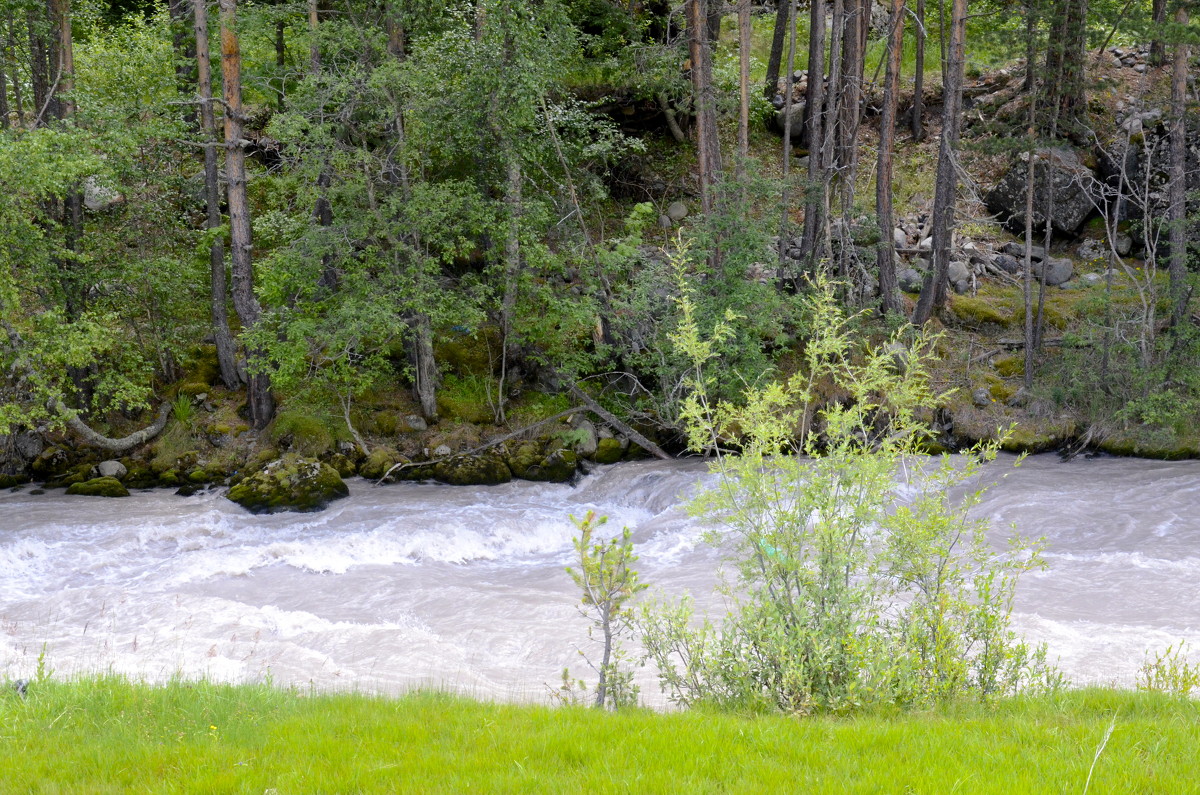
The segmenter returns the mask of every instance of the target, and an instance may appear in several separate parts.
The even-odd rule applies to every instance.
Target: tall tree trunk
[[[948,50],[948,59],[943,82],[943,127],[939,150],[933,211],[932,252],[932,272],[926,277],[913,318],[913,324],[922,325],[928,321],[934,310],[942,307],[946,299],[948,271],[955,217],[957,186],[957,147],[961,127],[965,32],[967,0],[953,0],[951,12],[951,35]]]
[[[746,165],[749,155],[749,124],[750,86],[749,82],[751,33],[750,0],[738,0],[739,68],[739,101],[738,148],[736,175],[741,188],[743,205],[745,200],[745,187]]]
[[[1184,36],[1189,20],[1188,4],[1181,0],[1176,4],[1175,17],[1177,39],[1173,53],[1170,146],[1169,225],[1168,237],[1170,249],[1169,274],[1172,309],[1172,326],[1180,330],[1187,319],[1190,294],[1187,283],[1188,244],[1186,202],[1186,176],[1187,156],[1186,133],[1187,83],[1190,49]]]
[[[707,0],[688,0],[689,49],[696,119],[700,190],[703,213],[707,216],[713,211],[715,203],[715,187],[722,169],[716,121],[715,94],[712,82],[711,55],[708,44]]]
[[[50,66],[47,52],[48,42],[44,30],[46,26],[44,20],[40,20],[33,10],[28,10],[27,19],[30,64],[30,80],[33,102],[34,126],[43,126],[49,112],[51,117],[57,117],[57,113],[50,110],[52,99],[50,95]]]
[[[285,72],[286,62],[285,20],[280,19],[275,22],[275,36],[274,43],[276,58],[276,67],[278,72],[276,93],[277,103],[277,109],[282,112],[285,106],[286,82]]]
[[[773,30],[772,43],[768,61],[764,86],[764,96],[768,99],[773,98],[779,91],[780,68],[783,57],[783,50],[790,20],[789,9],[792,4],[791,0],[777,0],[776,16]]]
[[[804,227],[802,249],[810,267],[826,254],[823,248],[825,220],[822,213],[825,204],[824,195],[826,177],[820,152],[824,140],[825,62],[826,0],[812,0],[810,7],[810,25],[807,96],[806,103],[808,117],[809,177],[806,195]]]
[[[8,64],[9,62],[7,48],[0,49],[0,129],[8,130],[10,126],[9,115],[8,88],[7,86],[8,80]]]
[[[523,208],[521,163],[515,151],[510,151],[507,155],[505,201],[508,212],[508,227],[504,257],[504,281],[501,311],[501,370],[495,407],[495,418],[498,425],[505,421],[505,407],[507,395],[507,379],[509,352],[513,342],[513,323],[515,315],[521,260],[520,229]]]
[[[914,98],[910,118],[910,127],[914,141],[923,141],[924,135],[923,116],[924,112],[923,89],[924,84],[926,32],[925,27],[925,0],[916,0],[916,45],[914,69]]]
[[[795,81],[794,75],[798,12],[797,0],[786,0],[789,7],[789,27],[787,60],[786,65],[787,71],[784,93],[784,127],[781,172],[781,215],[778,250],[779,280],[791,278],[792,274],[785,274],[786,252],[790,244],[789,226],[791,181],[790,176],[790,165],[792,150],[793,98]]]
[[[209,43],[207,0],[192,0],[194,33],[196,47],[197,85],[199,100],[199,119],[204,142],[204,165],[206,212],[206,229],[217,230],[222,224],[217,155],[217,132],[213,104],[211,63]],[[213,233],[210,243],[210,316],[216,348],[221,381],[228,389],[236,389],[242,382],[237,366],[236,353],[227,313],[228,290],[222,237]]]
[[[1162,31],[1166,24],[1167,10],[1167,0],[1152,0],[1151,23],[1152,37],[1150,49],[1150,62],[1152,66],[1161,66],[1165,60],[1165,49],[1162,36]]]
[[[236,25],[237,0],[220,0],[222,85],[225,108],[225,121],[224,125],[231,251],[231,275],[233,304],[243,327],[247,331],[256,325],[261,315],[261,308],[255,295],[252,261],[251,226],[246,191],[246,163],[244,143],[244,114],[241,95],[240,48]],[[260,429],[269,424],[274,412],[274,400],[262,350],[247,349],[248,399],[252,427]]]
[[[1084,68],[1086,53],[1086,44],[1088,0],[1056,0],[1044,73],[1049,83],[1048,100],[1053,107],[1051,117],[1057,120],[1056,128],[1066,130],[1069,134],[1078,132],[1086,112],[1086,90]]]
[[[22,95],[22,82],[16,59],[17,48],[16,41],[16,25],[11,9],[7,15],[7,36],[6,49],[9,67],[9,73],[12,80],[13,102],[18,126],[23,126],[24,110]]]
[[[888,47],[880,128],[880,139],[876,181],[876,208],[879,221],[880,239],[877,248],[878,283],[881,305],[885,313],[900,312],[902,308],[899,295],[894,242],[894,223],[892,199],[893,156],[903,40],[903,18],[905,11],[905,0],[892,0],[889,27]]]

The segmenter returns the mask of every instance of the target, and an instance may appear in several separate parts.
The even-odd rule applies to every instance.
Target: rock
[[[349,495],[348,488],[334,468],[323,462],[288,453],[246,478],[228,491],[227,498],[254,513],[270,513],[282,511],[295,511],[304,512],[321,510],[331,502]]]
[[[112,460],[108,460],[97,465],[96,470],[100,478],[113,478],[119,480],[123,479],[127,473],[127,469],[120,461]]]
[[[897,228],[893,232],[893,238],[894,246],[898,248],[903,248],[907,247],[908,243],[907,235],[903,229]]]
[[[801,101],[794,101],[791,108],[791,121],[790,136],[793,142],[801,142],[805,136],[805,103]],[[787,114],[785,109],[781,106],[772,117],[775,131],[781,135],[784,133],[787,122]]]
[[[666,215],[672,222],[677,223],[681,221],[687,217],[689,213],[688,209],[685,203],[677,200],[671,203],[667,208]]]
[[[407,463],[407,459],[392,447],[378,447],[372,451],[359,466],[359,475],[364,478],[376,481],[384,477],[385,473],[395,465],[401,463]]]
[[[969,279],[961,279],[950,283],[956,294],[962,295],[968,293],[972,287]]]
[[[1043,228],[1046,222],[1046,209],[1053,199],[1052,213],[1050,221],[1053,228],[1065,234],[1074,234],[1094,209],[1091,193],[1096,177],[1075,150],[1065,147],[1040,149],[1036,151],[1037,164],[1034,191],[1034,210],[1033,223],[1036,228]],[[1025,222],[1025,200],[1028,175],[1027,153],[1023,153],[1013,164],[1008,172],[984,199],[989,211],[1001,217],[1011,231],[1018,232],[1023,230]],[[1045,179],[1047,170],[1051,175],[1050,180]]]
[[[70,485],[65,492],[70,495],[96,496],[103,497],[129,497],[129,492],[120,481],[112,477],[100,477]]]
[[[1148,70],[1146,64],[1142,63],[1136,63],[1133,67],[1134,71],[1138,73],[1144,73]]]
[[[422,432],[428,430],[428,425],[425,419],[418,415],[412,414],[404,416],[404,422],[409,432]]]
[[[1119,233],[1114,237],[1113,246],[1117,254],[1122,257],[1129,256],[1132,251],[1133,241],[1130,235],[1123,233]]]
[[[973,403],[978,408],[984,408],[990,406],[993,402],[989,390],[981,387],[975,390],[972,394]]]
[[[624,454],[621,443],[617,438],[602,438],[598,440],[598,444],[595,456],[595,461],[600,464],[610,464],[618,462]]]
[[[17,434],[12,441],[13,452],[21,459],[26,462],[33,461],[41,455],[45,448],[44,442],[39,434],[27,431]]]
[[[962,281],[969,280],[971,272],[968,266],[964,263],[960,261],[951,261],[948,266],[947,272],[949,281],[953,284]]]
[[[1032,394],[1023,385],[1007,400],[1007,405],[1011,407],[1023,407],[1029,403],[1032,398]]]
[[[902,291],[908,293],[919,293],[922,289],[924,277],[921,273],[912,268],[905,268],[897,276],[899,286]]]
[[[1025,255],[1025,246],[1021,243],[1013,241],[1005,244],[1001,249],[1002,252],[1014,258],[1023,263]],[[1030,247],[1031,259],[1036,260],[1041,260],[1045,258],[1045,249],[1040,246],[1034,245]],[[1018,266],[1018,270],[1023,267],[1023,264]]]
[[[992,264],[1003,272],[1013,275],[1023,272],[1023,263],[1015,257],[1006,253],[997,253],[992,260]]]
[[[101,212],[124,203],[125,199],[121,193],[112,187],[102,184],[96,176],[89,176],[83,180],[83,204],[90,212]]]
[[[932,240],[932,236],[928,236],[920,241],[917,247],[919,251],[927,252],[932,251],[933,242]]]
[[[580,438],[574,443],[574,450],[580,456],[586,458],[590,458],[594,456],[597,450],[598,440],[597,432],[594,424],[590,420],[582,419],[575,424],[575,429]]]
[[[1074,273],[1072,260],[1065,258],[1050,257],[1040,263],[1035,263],[1034,274],[1039,280],[1042,276],[1042,270],[1045,269],[1045,280],[1047,285],[1056,286],[1064,284],[1071,279]]]
[[[555,482],[568,482],[574,478],[578,464],[578,458],[572,450],[559,449],[546,456],[539,465],[530,469],[526,474],[526,479],[538,481]]]
[[[496,451],[486,451],[476,455],[459,455],[434,464],[434,476],[440,481],[453,485],[495,485],[508,482],[512,479],[512,473],[502,457]]]
[[[658,223],[659,227],[663,229],[668,229],[672,228],[673,224],[669,216],[663,214],[659,216]]]
[[[1103,274],[1093,273],[1082,274],[1080,278],[1081,283],[1088,287],[1100,285],[1104,282],[1104,278]]]
[[[434,449],[432,455],[435,458],[443,458],[451,455],[453,451],[447,444],[441,444]]]
[[[1108,252],[1108,248],[1104,241],[1095,239],[1087,239],[1076,248],[1076,255],[1079,259],[1089,262],[1105,258]]]
[[[340,453],[336,453],[329,457],[327,463],[334,468],[343,479],[354,476],[357,472],[357,467],[354,461],[345,455]]]

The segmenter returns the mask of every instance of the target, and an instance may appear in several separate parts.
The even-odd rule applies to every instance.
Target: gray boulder
[[[688,216],[689,212],[685,203],[681,201],[674,201],[667,207],[666,215],[672,222],[677,223],[681,221]]]
[[[1019,261],[1023,261],[1025,254],[1025,246],[1021,243],[1012,241],[1005,244],[1001,249],[1002,253],[1006,254]],[[1029,248],[1032,260],[1041,260],[1045,258],[1045,249],[1040,246],[1034,245]]]
[[[349,490],[336,470],[328,464],[292,453],[288,453],[247,477],[228,491],[227,498],[254,513],[270,513],[282,511],[315,511],[323,509],[331,502],[349,495]]]
[[[1015,257],[1006,253],[997,253],[992,260],[993,265],[1002,271],[1009,274],[1014,275],[1022,272],[1023,268],[1023,263]]]
[[[1052,286],[1062,285],[1071,279],[1074,273],[1072,260],[1065,258],[1050,257],[1045,260],[1034,265],[1034,275],[1041,280],[1043,268],[1045,272],[1045,283]]]
[[[919,293],[922,288],[924,278],[922,274],[913,268],[906,268],[898,274],[898,283],[901,290],[907,293]]]
[[[127,473],[127,469],[120,461],[112,460],[108,460],[97,465],[96,470],[99,477],[106,478],[113,478],[119,480],[123,479]]]
[[[1074,234],[1094,209],[1092,194],[1097,178],[1073,148],[1040,148],[1035,154],[1034,212],[1032,220],[1035,228],[1044,228],[1049,212],[1052,227],[1063,234]],[[1025,224],[1025,209],[1028,174],[1028,153],[1023,153],[997,185],[985,196],[985,203],[989,211],[1001,217],[1009,228],[1015,232],[1023,229]]]

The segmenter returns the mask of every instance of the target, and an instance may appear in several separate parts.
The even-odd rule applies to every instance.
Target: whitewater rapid
[[[576,486],[519,482],[487,488],[404,483],[380,488],[354,480],[350,497],[317,514],[250,515],[215,492],[183,498],[164,491],[142,492],[123,500],[30,494],[28,488],[0,494],[0,679],[30,676],[40,663],[62,675],[113,671],[156,682],[179,676],[390,693],[427,685],[501,699],[544,699],[567,665],[579,676],[589,673],[578,652],[592,650],[569,575],[575,529],[568,517],[592,510],[610,517],[609,528],[631,527],[643,580],[668,597],[691,591],[700,605],[720,614],[724,603],[712,590],[721,576],[722,554],[702,540],[706,527],[687,514],[683,503],[706,473],[701,462],[644,462],[601,468]],[[1200,649],[1200,462],[1165,463],[1115,459],[1061,461],[1040,455],[1014,470],[1005,458],[985,472],[991,487],[976,512],[993,518],[996,544],[1013,531],[1046,538],[1048,571],[1026,574],[1018,591],[1015,624],[1032,642],[1043,642],[1071,681],[1131,684],[1145,651],[1187,639]],[[654,688],[647,672],[642,691]]]

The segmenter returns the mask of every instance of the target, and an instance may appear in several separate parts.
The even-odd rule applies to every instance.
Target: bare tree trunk
[[[495,406],[495,420],[497,424],[505,423],[506,383],[510,347],[513,343],[513,323],[517,301],[518,281],[521,265],[520,226],[523,212],[522,181],[522,168],[516,152],[510,151],[507,156],[505,199],[508,211],[508,227],[504,258],[504,285],[501,309],[501,369]]]
[[[824,220],[822,250],[832,256],[833,252],[831,237],[832,225],[831,198],[835,181],[841,178],[840,164],[836,159],[836,145],[839,138],[839,122],[841,115],[842,87],[842,53],[846,21],[845,6],[846,0],[832,0],[829,72],[825,95],[823,134],[820,151],[825,182],[821,189],[822,208],[821,213]],[[849,252],[849,245],[838,245],[838,277],[848,281],[847,256]],[[840,223],[839,230],[844,233],[847,229],[846,223]]]
[[[707,217],[712,211],[715,204],[714,188],[721,172],[721,162],[716,122],[715,94],[712,83],[711,58],[707,38],[707,0],[688,0],[689,49],[696,118],[699,171],[702,210]]]
[[[787,33],[789,20],[789,10],[792,4],[791,0],[777,0],[777,6],[771,48],[768,61],[764,89],[764,96],[769,99],[775,96],[778,91],[778,85],[784,44]],[[793,71],[789,67],[789,74]]]
[[[876,181],[876,203],[880,234],[877,250],[878,283],[882,310],[886,313],[900,312],[902,308],[899,295],[894,244],[894,222],[892,200],[893,157],[898,97],[897,98],[902,55],[905,0],[892,0],[889,27],[888,47],[880,128],[880,139]]]
[[[914,98],[910,118],[910,127],[914,141],[921,141],[924,137],[923,115],[924,111],[923,90],[924,83],[926,34],[925,25],[925,0],[916,0],[916,47],[914,69]]]
[[[1057,0],[1047,50],[1045,74],[1049,83],[1048,99],[1054,110],[1053,116],[1057,121],[1057,127],[1070,133],[1079,130],[1081,115],[1086,115],[1086,88],[1084,76],[1084,64],[1086,53],[1086,25],[1088,9],[1088,0]]]
[[[9,117],[8,87],[7,89],[8,77],[8,55],[7,48],[0,50],[0,129],[8,130],[10,126]]]
[[[743,204],[745,200],[745,190],[746,162],[749,156],[749,122],[750,88],[749,80],[751,31],[750,0],[738,0],[739,66],[739,101],[738,150],[736,169],[736,178],[741,185]]]
[[[217,154],[217,132],[213,105],[207,5],[205,0],[193,0],[193,15],[195,36],[200,125],[204,140],[204,162],[206,213],[206,228],[213,231],[222,225]],[[226,276],[223,239],[214,234],[210,244],[210,314],[222,383],[229,389],[236,389],[241,383],[227,309],[228,289]]]
[[[246,170],[243,127],[244,117],[241,94],[240,48],[236,25],[237,0],[220,0],[222,82],[225,111],[224,125],[231,251],[232,294],[234,306],[244,329],[249,330],[256,325],[261,315],[261,308],[254,293],[250,218],[246,192]],[[248,397],[251,425],[260,430],[269,423],[274,413],[274,401],[262,351],[247,349]]]
[[[1187,284],[1187,262],[1188,246],[1186,202],[1186,174],[1187,158],[1186,135],[1187,85],[1190,49],[1183,35],[1190,19],[1187,4],[1181,1],[1176,4],[1175,21],[1179,38],[1175,44],[1173,57],[1171,113],[1173,118],[1170,133],[1169,223],[1168,237],[1170,249],[1169,276],[1172,311],[1172,326],[1180,330],[1187,319],[1190,294]]]
[[[1024,386],[1028,389],[1032,389],[1034,358],[1036,345],[1032,296],[1032,256],[1033,234],[1033,214],[1036,172],[1036,150],[1035,103],[1030,100],[1028,112],[1029,123],[1028,132],[1028,149],[1027,182],[1025,202],[1025,225],[1024,236],[1025,248],[1022,273],[1022,287],[1024,310]]]
[[[22,82],[16,59],[16,27],[14,17],[11,10],[7,13],[7,34],[6,51],[8,60],[10,76],[12,80],[13,98],[18,126],[23,126],[24,110],[22,96]]]
[[[826,253],[822,249],[824,222],[822,212],[825,205],[823,194],[826,182],[820,150],[824,139],[825,63],[826,0],[812,0],[810,7],[810,27],[807,98],[809,161],[809,183],[807,191],[802,249],[811,267]]]
[[[275,22],[275,36],[274,45],[276,57],[276,66],[278,72],[276,94],[278,111],[283,111],[285,106],[286,80],[284,71],[286,67],[286,55],[285,24],[284,20],[280,19]]]
[[[787,63],[787,76],[785,82],[783,149],[781,171],[781,214],[778,253],[779,279],[787,278],[790,274],[783,273],[786,260],[785,254],[789,244],[790,178],[790,169],[792,136],[795,51],[797,34],[797,0],[787,0],[790,9]]]
[[[951,12],[951,37],[948,50],[948,61],[943,84],[943,128],[939,149],[932,223],[933,262],[930,274],[926,277],[913,318],[914,325],[922,325],[945,303],[949,262],[953,232],[957,189],[957,147],[961,125],[962,93],[964,62],[965,27],[967,11],[967,0],[953,0]]]

